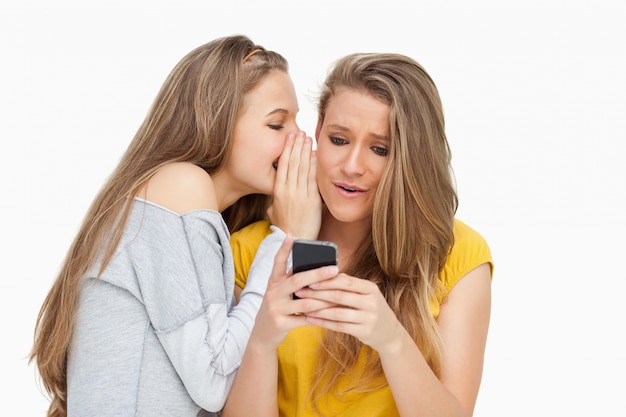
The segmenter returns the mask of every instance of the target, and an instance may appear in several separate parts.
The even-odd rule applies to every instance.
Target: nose
[[[285,129],[283,131],[285,134],[285,141],[289,135],[293,135],[296,136],[301,132],[303,132],[299,127],[296,121],[295,120],[291,123],[289,123],[284,125]]]
[[[361,176],[365,171],[365,152],[358,147],[353,147],[350,151],[346,156],[342,163],[341,168],[346,175],[353,176]]]

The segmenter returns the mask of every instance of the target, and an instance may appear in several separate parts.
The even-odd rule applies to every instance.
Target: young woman
[[[286,61],[280,54],[267,50],[241,35],[216,39],[191,51],[177,64],[164,83],[144,121],[118,165],[93,202],[38,316],[32,357],[51,399],[48,416],[193,416],[220,411],[242,357],[269,275],[252,276],[236,307],[233,300],[234,272],[229,233],[265,216],[272,190],[285,184],[277,182],[276,166],[285,167],[295,161],[306,176],[311,155],[311,140],[305,140],[296,123],[298,104]]]
[[[339,275],[332,266],[291,275],[285,272],[288,265],[288,248],[279,250],[243,361],[222,416],[226,417],[247,415],[316,416],[472,416],[480,385],[490,314],[492,259],[486,240],[455,217],[458,202],[451,171],[449,146],[445,135],[442,105],[434,82],[416,61],[399,54],[353,54],[340,59],[326,78],[320,98],[317,130],[317,182],[323,202],[320,231],[311,232],[302,218],[290,217],[279,203],[289,198],[274,201],[272,219],[277,226],[258,250],[253,266],[262,258],[272,257],[277,248],[264,245],[267,239],[286,231],[297,237],[336,242],[339,255]],[[257,222],[232,235],[238,286],[244,286],[250,262],[260,242],[270,233],[268,222]],[[308,215],[315,225],[319,216],[313,208]],[[291,299],[294,291],[300,299]]]

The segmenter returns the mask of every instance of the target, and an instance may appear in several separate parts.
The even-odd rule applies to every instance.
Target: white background
[[[439,2],[354,1],[262,2],[223,1],[230,6],[208,7],[209,1],[150,2],[108,1],[101,7],[80,8],[89,2],[37,2],[24,0],[2,3],[0,10],[0,244],[1,267],[0,294],[1,345],[0,402],[5,416],[44,416],[47,403],[37,384],[34,367],[27,362],[36,315],[91,200],[116,164],[141,122],[165,77],[180,58],[192,49],[216,37],[238,33],[249,35],[254,41],[287,56],[300,101],[299,125],[312,135],[316,120],[312,97],[332,61],[351,51],[402,52],[421,62],[437,83],[443,100],[460,199],[459,217],[482,233],[491,246],[496,265],[493,287],[493,308],[483,381],[475,415],[482,416],[626,415],[624,402],[626,365],[624,286],[625,187],[624,148],[626,137],[626,11],[619,1],[483,1],[444,6]]]

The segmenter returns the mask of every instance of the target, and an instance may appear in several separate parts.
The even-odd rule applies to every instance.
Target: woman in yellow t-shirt
[[[479,389],[490,316],[492,263],[489,247],[481,235],[455,217],[458,202],[450,165],[450,152],[445,133],[442,106],[434,82],[418,63],[402,54],[352,54],[338,60],[324,83],[318,109],[316,170],[317,184],[323,202],[320,223],[319,205],[310,198],[303,202],[286,192],[276,192],[269,222],[256,222],[231,236],[238,286],[243,287],[248,274],[271,273],[265,297],[223,415],[338,416],[472,416]],[[291,275],[287,270],[291,237],[332,241],[338,245],[338,268],[326,267]],[[278,170],[293,185],[295,179],[284,174],[287,169],[279,163]],[[291,299],[294,291],[300,299]],[[311,217],[301,217],[308,210]]]

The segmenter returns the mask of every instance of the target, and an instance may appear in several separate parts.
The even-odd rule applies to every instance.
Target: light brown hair
[[[176,162],[191,162],[211,174],[223,168],[231,153],[234,127],[246,93],[259,83],[271,70],[288,71],[287,61],[278,53],[266,50],[241,34],[213,40],[189,52],[173,69],[164,82],[146,117],[119,163],[99,192],[88,211],[38,315],[30,361],[35,360],[44,386],[51,398],[48,416],[66,416],[67,409],[66,361],[74,327],[80,283],[85,273],[100,256],[103,260],[100,273],[105,269],[120,241],[131,207],[129,203],[154,173],[165,164]],[[263,195],[247,195],[222,213],[231,233],[252,222],[264,218],[270,197]],[[243,62],[245,56],[254,50],[258,51]]]
[[[443,110],[439,95],[433,80],[417,62],[405,55],[385,53],[359,53],[346,56],[336,62],[323,84],[318,105],[318,119],[323,123],[327,107],[338,89],[352,89],[372,96],[389,106],[390,145],[388,161],[377,191],[374,205],[371,231],[348,263],[345,273],[375,282],[401,323],[413,338],[434,373],[439,376],[441,368],[441,341],[436,322],[431,312],[429,302],[441,291],[438,275],[453,244],[453,223],[458,204],[451,165],[451,155],[445,132]],[[354,376],[353,383],[347,390],[366,392],[381,388],[386,384],[381,364],[376,352],[352,336],[342,333],[326,331],[323,337],[318,366],[311,394],[313,403],[325,393],[335,389],[339,378],[354,369],[360,350],[365,348],[367,360],[362,373]]]

